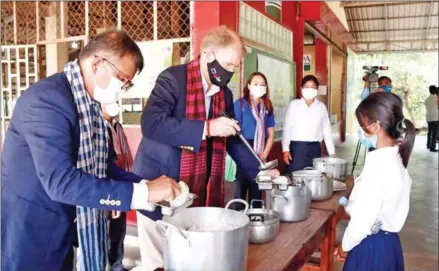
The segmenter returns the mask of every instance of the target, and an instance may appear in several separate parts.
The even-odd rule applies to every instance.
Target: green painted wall
[[[292,61],[290,62],[282,58],[253,47],[247,46],[252,50],[247,50],[247,54],[244,60],[243,76],[243,80],[242,84],[245,84],[247,79],[251,73],[258,71],[258,54],[261,54],[289,64],[291,67],[291,77],[290,75],[292,87],[290,96],[290,100],[295,98],[296,92],[295,85],[296,87],[296,64]],[[275,135],[275,139],[280,139],[282,135],[282,131],[278,131]]]

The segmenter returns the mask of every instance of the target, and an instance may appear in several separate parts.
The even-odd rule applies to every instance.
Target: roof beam
[[[429,35],[429,31],[431,26],[431,19],[433,12],[434,5],[434,1],[432,0],[430,3],[430,13],[426,23],[425,38],[426,39],[428,39]],[[427,43],[424,44],[425,48],[427,48]]]
[[[407,40],[407,39],[405,40],[397,40],[379,41],[372,41],[366,42],[368,41],[360,42],[355,42],[355,44],[377,44],[389,42],[394,43],[398,43],[415,42],[424,42],[428,43],[433,42],[438,42],[438,40],[436,39],[429,39],[415,40],[417,39],[411,40]]]
[[[340,6],[345,8],[358,7],[376,6],[377,5],[383,5],[387,2],[382,2],[378,1],[374,2],[370,1],[371,2],[352,3],[351,3],[347,1],[340,1]]]
[[[421,50],[415,49],[410,49],[406,50],[401,50],[379,51],[357,51],[354,53],[359,54],[380,54],[399,53],[416,52],[437,52],[437,49],[419,49]]]
[[[345,52],[340,48],[333,42],[329,39],[322,33],[317,29],[307,22],[305,22],[305,30],[306,30],[315,36],[314,37],[314,38],[318,38],[322,40],[324,42],[329,45],[332,45],[333,50],[334,49],[340,54],[344,56],[347,56],[347,53]]]
[[[439,28],[439,27],[432,27],[428,28],[422,27],[424,28],[411,28],[393,29],[380,29],[376,30],[358,31],[351,31],[351,33],[371,33],[375,32],[398,31],[403,31],[420,30],[418,31],[427,30],[438,30]]]
[[[439,16],[439,14],[432,15],[430,14],[431,15],[415,16],[417,15],[411,16],[399,16],[387,17],[388,20],[397,19],[403,19],[418,18],[422,18],[435,17]],[[356,19],[349,19],[346,21],[350,22],[365,21],[369,21],[384,20],[387,18],[383,17],[376,17],[378,18],[374,18]]]
[[[366,1],[359,3],[348,3],[341,1],[340,0],[341,6],[341,7],[348,8],[353,8],[370,7],[383,6],[387,4],[389,6],[395,6],[404,5],[415,4],[430,3],[430,1],[409,1],[389,2],[372,1],[366,2]]]
[[[390,48],[390,44],[388,42],[389,38],[388,27],[388,19],[387,21],[388,13],[388,7],[386,3],[384,6],[385,28],[385,33],[386,45],[386,49],[389,50]]]

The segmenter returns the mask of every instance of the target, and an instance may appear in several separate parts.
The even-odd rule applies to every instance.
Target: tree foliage
[[[436,51],[435,53],[404,53],[361,55],[349,55],[355,58],[355,66],[354,85],[355,97],[359,100],[359,96],[362,89],[362,76],[365,74],[361,72],[363,66],[388,66],[390,70],[378,72],[380,76],[385,75],[392,79],[393,88],[393,92],[399,95],[404,101],[405,108],[404,109],[407,117],[415,121],[415,125],[420,126],[424,125],[425,119],[425,112],[424,101],[429,94],[428,87],[431,85],[438,85],[438,55]]]

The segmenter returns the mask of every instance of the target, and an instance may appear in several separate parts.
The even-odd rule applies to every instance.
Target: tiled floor
[[[406,270],[435,271],[439,270],[438,259],[438,153],[432,153],[426,150],[426,136],[418,136],[416,140],[415,148],[409,164],[409,172],[413,181],[411,195],[411,209],[406,223],[400,235],[405,257]],[[135,229],[130,228],[126,240],[126,258],[124,262],[130,268],[140,263],[140,256],[137,246],[137,234]],[[337,147],[336,151],[338,156],[352,162],[355,153],[356,141],[348,138],[347,142]],[[358,174],[361,170],[364,157],[364,150],[363,148],[354,174]],[[338,225],[337,239],[341,240],[342,234],[347,222],[343,222]],[[335,270],[342,270],[342,264],[337,263]]]

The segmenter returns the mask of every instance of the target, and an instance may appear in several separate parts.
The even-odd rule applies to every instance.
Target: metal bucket
[[[162,221],[157,221],[158,228],[162,235],[164,240],[164,270],[185,271],[189,270],[194,271],[229,271],[227,270],[245,271],[247,266],[247,255],[249,239],[249,227],[250,221],[246,213],[248,209],[248,203],[240,199],[236,199],[228,202],[225,208],[209,207],[198,207],[188,208],[183,210],[171,217],[164,217]],[[234,202],[242,202],[246,207],[244,212],[235,211],[227,208]]]

